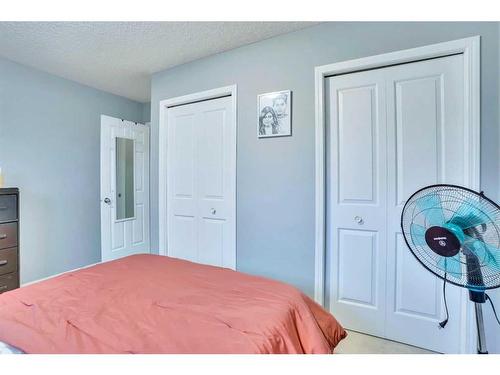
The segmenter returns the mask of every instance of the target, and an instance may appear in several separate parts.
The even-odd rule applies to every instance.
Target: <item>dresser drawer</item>
[[[17,272],[18,268],[18,248],[12,248],[0,250],[0,275],[6,274],[8,273]]]
[[[1,275],[0,278],[0,294],[7,291],[15,289],[19,287],[18,282],[18,274],[16,273],[10,273],[12,274]]]
[[[0,249],[3,249],[16,246],[18,245],[18,231],[17,233],[18,226],[17,222],[10,223],[0,224]]]
[[[18,216],[17,209],[17,195],[0,195],[0,222],[10,221],[13,220],[17,220]]]

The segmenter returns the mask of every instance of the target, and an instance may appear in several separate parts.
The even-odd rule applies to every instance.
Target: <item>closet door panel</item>
[[[359,73],[329,78],[328,86],[329,99],[328,108],[328,138],[327,205],[328,246],[331,250],[330,255],[331,284],[330,293],[330,308],[346,328],[383,336],[385,320],[385,282],[386,234],[385,230],[386,200],[385,192],[386,178],[386,119],[385,84],[381,73],[376,71]]]
[[[339,203],[352,203],[356,204],[373,203],[376,198],[377,156],[377,146],[374,137],[378,130],[377,115],[377,86],[372,84],[364,86],[338,90],[338,145]]]
[[[463,109],[463,64],[462,55],[458,55],[397,66],[387,69],[388,141],[388,212],[387,219],[388,241],[387,274],[387,315],[386,336],[394,340],[437,351],[456,353],[460,351],[460,289],[451,285],[447,286],[448,305],[452,315],[445,329],[439,329],[439,322],[446,318],[442,292],[443,282],[422,266],[406,246],[400,227],[400,217],[405,202],[414,192],[427,185],[439,183],[453,183],[464,184],[465,166],[462,150],[464,129]]]

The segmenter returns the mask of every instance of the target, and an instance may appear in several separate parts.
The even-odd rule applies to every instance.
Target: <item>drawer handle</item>
[[[0,211],[7,210],[8,207],[2,206],[0,206]]]
[[[5,285],[4,286],[0,286],[0,291],[5,290],[9,287]]]
[[[8,264],[8,261],[7,260],[3,260],[1,261],[0,262],[0,266],[3,266]]]
[[[7,238],[7,234],[1,234],[0,236],[0,240],[6,239]]]

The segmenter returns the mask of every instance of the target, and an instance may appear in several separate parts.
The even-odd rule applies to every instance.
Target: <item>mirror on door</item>
[[[116,203],[116,220],[122,220],[134,218],[135,215],[134,210],[135,205],[134,192],[134,140],[132,139],[116,137],[116,195],[115,199]]]

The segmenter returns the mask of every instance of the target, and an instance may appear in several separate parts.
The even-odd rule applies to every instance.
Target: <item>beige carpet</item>
[[[347,338],[341,341],[335,350],[335,353],[342,354],[434,354],[434,352],[408,345],[368,335],[349,330]]]

